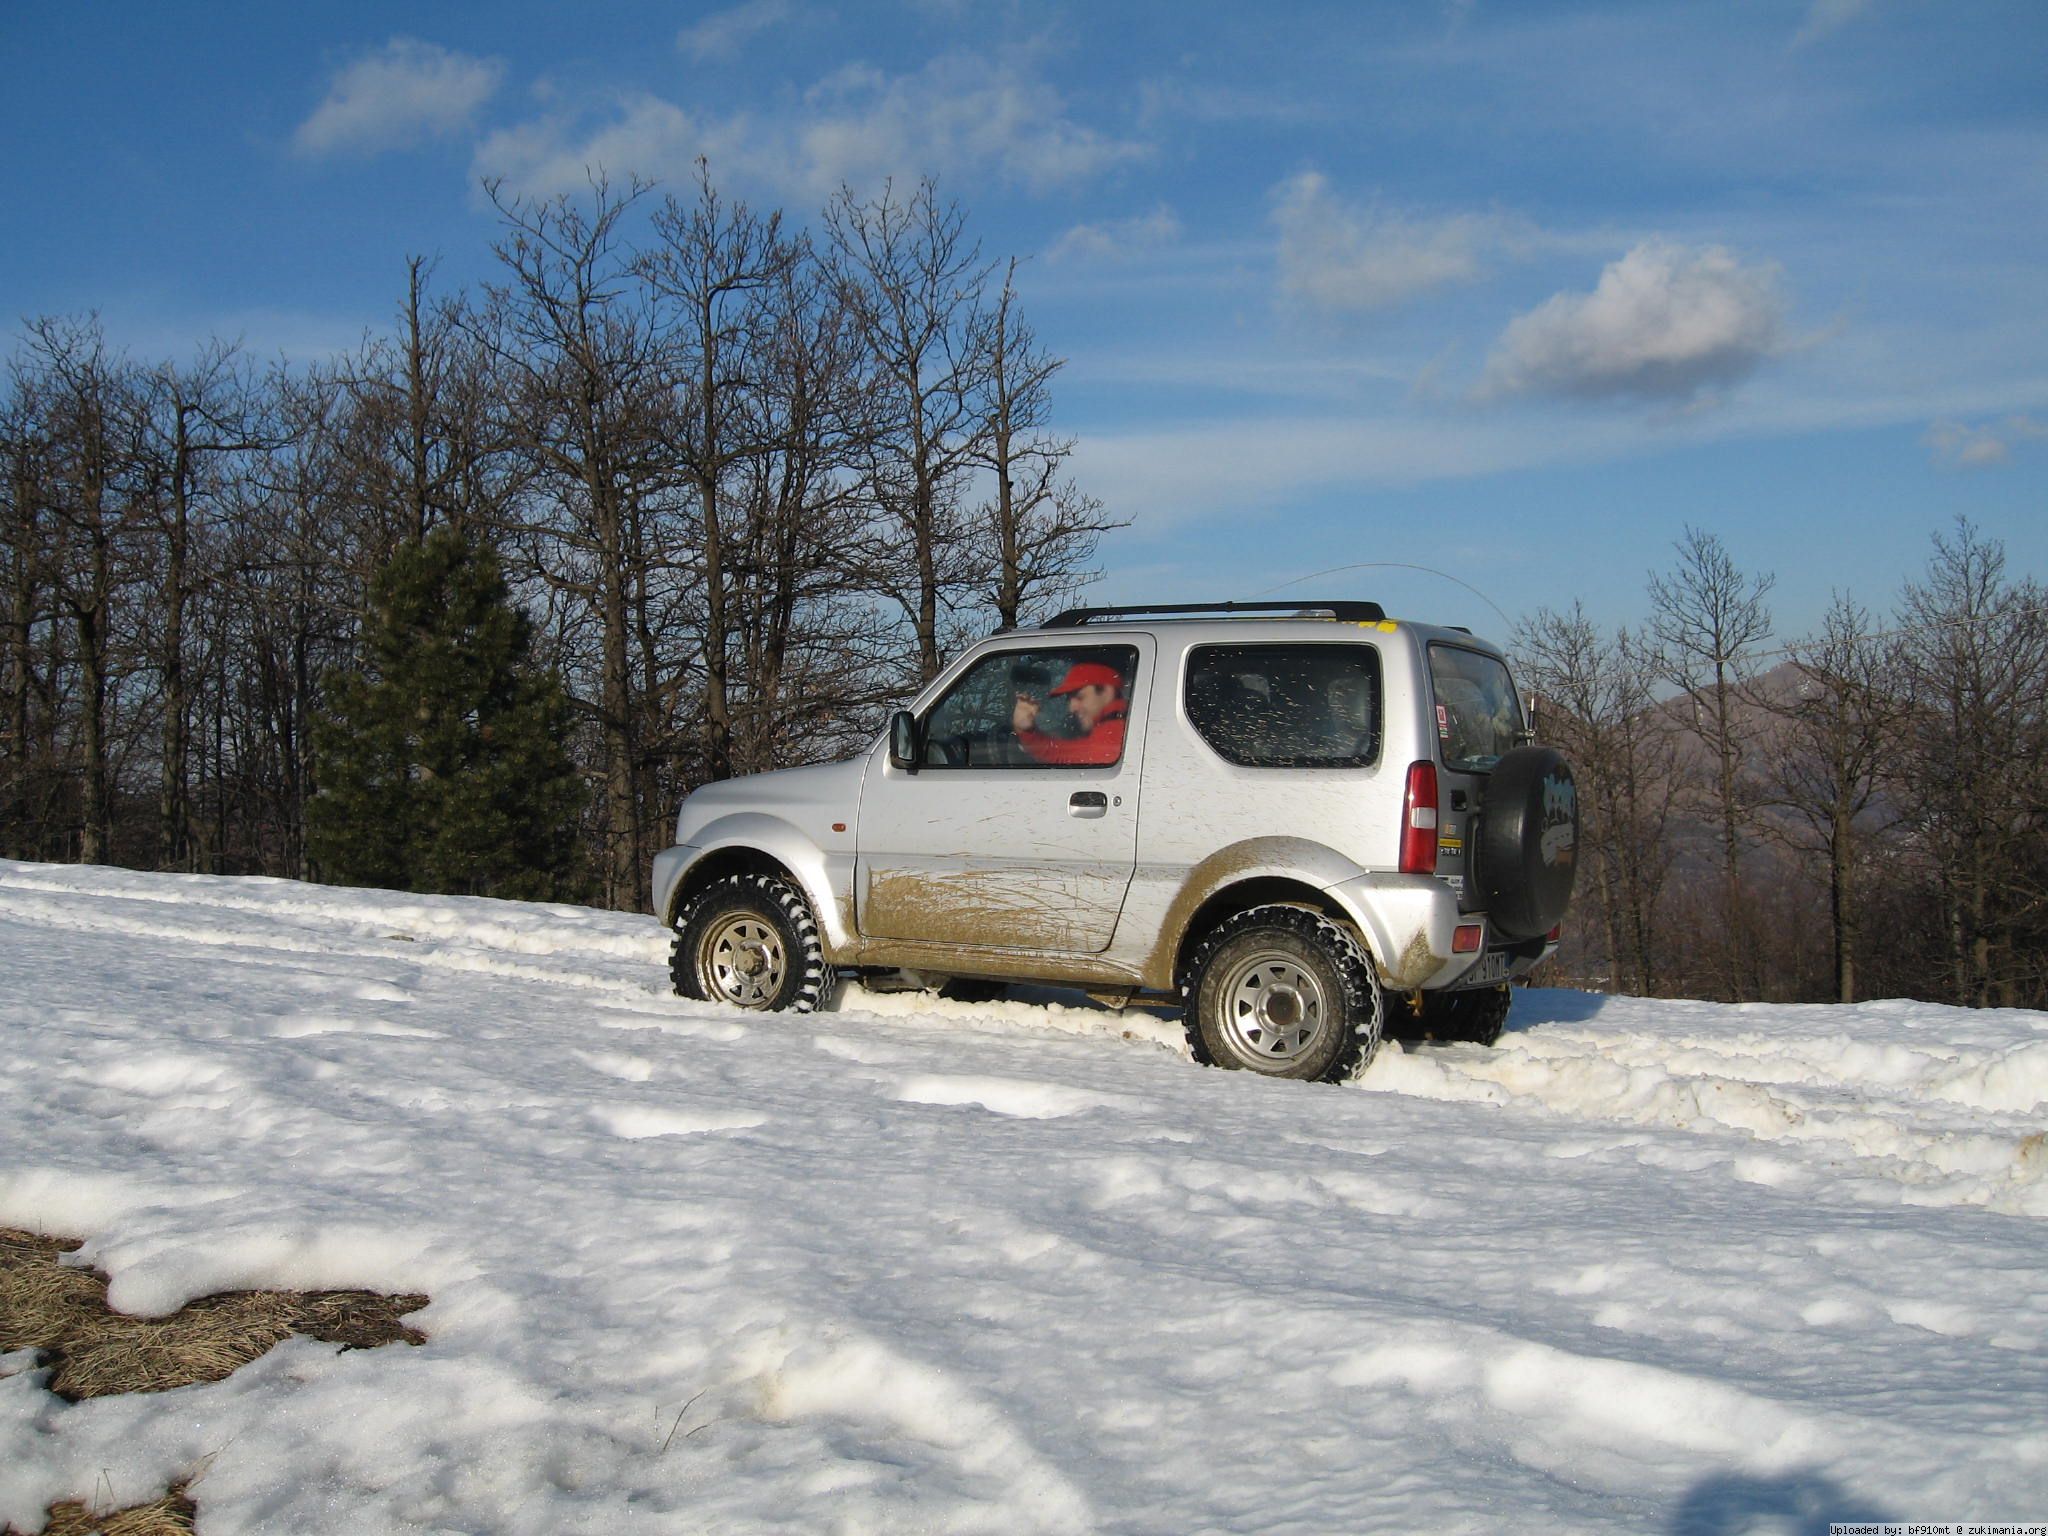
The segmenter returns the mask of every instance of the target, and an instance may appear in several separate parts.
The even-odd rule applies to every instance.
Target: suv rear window
[[[1191,651],[1185,681],[1185,706],[1190,722],[1206,743],[1227,761],[1240,766],[1287,768],[1352,768],[1372,765],[1379,756],[1381,728],[1381,675],[1377,649],[1362,643],[1203,645]]]
[[[1455,771],[1487,772],[1515,745],[1523,724],[1521,707],[1505,665],[1496,657],[1457,646],[1435,643],[1429,646],[1430,671],[1436,703],[1435,712],[1443,766]]]

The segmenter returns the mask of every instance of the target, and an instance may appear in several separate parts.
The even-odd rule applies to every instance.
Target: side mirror
[[[919,766],[920,755],[916,720],[910,712],[900,710],[891,715],[889,761],[891,765],[915,774]]]

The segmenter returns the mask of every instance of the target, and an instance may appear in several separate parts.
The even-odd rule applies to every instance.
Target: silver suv
[[[678,994],[759,1009],[811,1010],[846,972],[877,988],[939,987],[982,996],[1018,980],[1081,988],[1109,1004],[1175,999],[1201,1061],[1290,1078],[1342,1077],[1368,1061],[1384,1030],[1492,1043],[1508,1016],[1508,984],[1551,952],[1573,883],[1578,825],[1572,770],[1555,751],[1534,746],[1502,651],[1462,629],[1389,620],[1375,603],[1083,608],[979,643],[932,682],[862,757],[706,785],[682,804],[674,845],[654,862],[653,909],[677,932],[672,973]]]

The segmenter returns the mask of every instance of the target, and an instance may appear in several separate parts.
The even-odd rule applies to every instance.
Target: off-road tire
[[[1512,1007],[1512,988],[1506,984],[1467,990],[1424,994],[1423,1010],[1415,1025],[1423,1038],[1441,1042],[1465,1042],[1491,1047],[1499,1039]]]
[[[1378,1047],[1383,1019],[1382,996],[1371,957],[1353,933],[1320,912],[1294,905],[1266,905],[1234,914],[1206,933],[1188,957],[1180,980],[1184,1022],[1193,1055],[1204,1064],[1299,1080],[1341,1080],[1363,1071]],[[1297,998],[1313,993],[1315,1024],[1298,1048],[1263,1051],[1244,999],[1250,974],[1266,961],[1292,977]]]
[[[785,877],[759,873],[741,873],[712,882],[690,901],[679,918],[670,971],[676,995],[695,1000],[720,1002],[761,1011],[812,1012],[831,995],[836,978],[833,968],[826,962],[817,925],[802,892]],[[713,953],[722,936],[751,931],[747,920],[772,934],[774,943],[763,946],[780,955],[780,973],[759,999],[744,998],[719,984]]]

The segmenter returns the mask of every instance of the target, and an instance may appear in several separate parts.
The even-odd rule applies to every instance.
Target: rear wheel
[[[1254,908],[1224,920],[1200,942],[1186,967],[1182,988],[1184,1019],[1194,1055],[1205,1063],[1286,1078],[1316,1080],[1346,1077],[1363,1068],[1377,1047],[1381,1026],[1380,992],[1370,957],[1354,936],[1323,914],[1303,907],[1274,905]]]
[[[812,1012],[831,990],[835,974],[825,961],[818,929],[801,892],[785,877],[755,873],[733,875],[711,883],[689,906],[681,920],[672,958],[672,978],[677,995],[760,1011]]]

